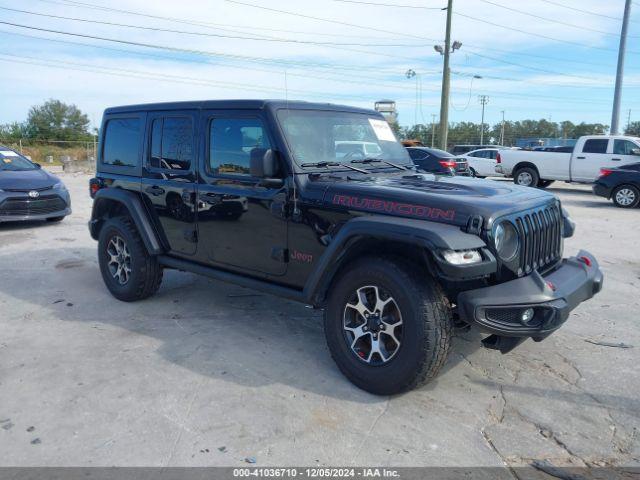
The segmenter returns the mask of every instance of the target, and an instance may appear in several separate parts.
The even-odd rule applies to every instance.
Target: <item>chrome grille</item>
[[[519,275],[527,274],[535,270],[539,270],[557,261],[562,256],[562,216],[558,205],[552,205],[522,214],[513,219],[520,238]]]

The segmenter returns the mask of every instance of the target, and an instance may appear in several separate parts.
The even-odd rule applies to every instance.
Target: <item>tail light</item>
[[[600,170],[600,177],[605,177],[613,173],[613,171],[612,169],[602,168]]]
[[[92,178],[89,182],[89,191],[91,198],[95,198],[95,196],[99,190],[105,187],[105,186],[101,179],[97,178]]]
[[[496,158],[496,163],[499,164],[501,163],[501,156],[499,152],[498,151]]]
[[[456,162],[452,160],[440,160],[439,162],[441,165],[442,166],[446,168],[455,168],[456,166]]]

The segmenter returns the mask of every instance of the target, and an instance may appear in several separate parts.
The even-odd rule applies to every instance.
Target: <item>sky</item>
[[[433,47],[444,42],[447,0],[315,0],[311,2],[288,0],[191,0],[172,1],[116,0],[0,0],[0,123],[25,120],[29,107],[53,98],[77,105],[97,127],[105,107],[125,104],[200,99],[257,98],[282,98],[337,103],[372,108],[377,99],[396,100],[400,124],[430,123],[439,113],[443,58]],[[488,95],[484,121],[492,124],[500,122],[503,110],[506,120],[539,119],[610,124],[619,37],[625,0],[453,0],[452,39],[463,43],[451,56],[450,122],[481,121],[480,95]],[[632,121],[640,119],[640,1],[632,1],[620,124],[625,127],[630,109]]]

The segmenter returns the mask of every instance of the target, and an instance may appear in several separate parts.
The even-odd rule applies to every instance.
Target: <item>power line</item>
[[[10,11],[36,16],[66,20],[78,22],[89,23],[129,28],[160,32],[199,36],[223,38],[258,41],[263,41],[289,43],[306,44],[324,46],[352,46],[375,47],[424,47],[428,45],[406,44],[382,44],[360,43],[329,42],[325,42],[267,37],[251,37],[210,33],[199,32],[178,30],[110,22],[83,18],[61,16],[5,7],[0,6],[0,9]]]
[[[504,5],[488,0],[478,0],[484,3],[488,4],[504,9],[535,18],[573,28],[579,29],[585,31],[589,31],[598,33],[609,36],[619,37],[619,33],[608,32],[587,27],[578,25],[547,17],[542,16],[521,10]],[[632,36],[628,36],[634,38],[640,38],[637,36]]]
[[[201,22],[173,17],[159,16],[146,13],[100,6],[96,4],[71,0],[55,1],[57,0],[37,0],[41,2],[62,5],[69,5],[78,6],[82,8],[96,9],[162,20],[173,22],[198,26],[237,33],[248,34],[248,32],[218,28],[217,26],[223,26],[239,28],[249,28],[253,30],[263,30],[288,33],[301,34],[311,34],[308,32],[273,29],[261,27],[234,25],[215,23]],[[577,64],[599,66],[603,66],[602,62],[577,61],[574,59],[553,57],[530,53],[521,53],[497,48],[492,46],[492,51],[503,53],[510,55],[525,56],[528,58],[538,58],[548,60],[559,61]],[[355,38],[382,38],[380,37],[363,37],[355,35],[333,34],[318,32],[311,33],[317,35],[339,36]],[[415,38],[426,40],[436,41],[437,40],[422,37],[412,36]],[[371,29],[371,27],[363,26],[357,26],[360,28]],[[299,15],[291,12],[285,12],[290,14]],[[465,44],[472,47],[475,45]],[[317,19],[323,21],[328,19]],[[480,50],[483,47],[477,46]]]
[[[603,51],[612,51],[617,52],[617,50],[605,47],[591,46],[569,40],[560,39],[553,37],[524,30],[517,28],[511,27],[475,17],[457,12],[453,12],[458,16],[459,16],[490,25],[512,31],[540,38],[542,38],[556,42],[578,46],[582,48],[602,50]],[[626,53],[640,54],[640,52],[634,51],[629,51]],[[233,0],[225,0],[229,2]]]
[[[101,49],[145,56],[167,60],[184,61],[189,61],[184,59],[176,57],[170,57],[144,52],[138,52],[127,50],[112,48],[99,45],[68,41],[12,32],[0,31],[2,33],[53,42]],[[272,64],[283,61],[276,59],[271,59],[259,57],[250,57],[212,52],[192,51],[188,51],[171,47],[166,47],[172,51],[185,52],[199,54],[209,56],[220,56],[234,60]],[[346,79],[342,77],[303,74],[290,71],[289,75],[306,78],[319,79],[324,79],[341,83],[349,84],[370,85],[370,82],[363,82]],[[348,67],[339,65],[309,64],[294,64],[293,67],[308,66],[312,66],[316,68],[331,69],[337,68],[342,69]],[[235,67],[231,65],[225,65],[226,67],[235,68],[239,68],[278,74],[282,72],[245,66],[239,67]],[[399,89],[410,89],[408,87],[379,82],[377,85]],[[528,81],[524,79],[507,79],[499,77],[494,77],[495,79],[522,82]],[[508,92],[494,92],[497,94],[502,93],[509,96],[519,96],[515,94]],[[152,45],[143,45],[152,48],[164,49],[165,47]],[[573,100],[580,101],[580,99],[572,99],[565,97],[555,97],[564,100]],[[578,87],[593,88],[597,88],[598,86],[592,87],[585,85],[581,85]],[[574,86],[560,84],[559,86],[570,88]],[[466,75],[462,72],[453,72],[457,74]],[[437,88],[430,89],[426,88],[427,90],[436,91]],[[392,79],[387,82],[395,83]],[[532,95],[519,95],[526,97]],[[134,42],[124,42],[127,43],[136,43]],[[110,41],[113,39],[106,39]]]
[[[167,46],[117,39],[86,34],[75,33],[26,25],[3,21],[0,21],[0,24],[8,25],[21,28],[58,34],[111,42],[142,47],[166,50],[195,54],[210,55],[216,56],[221,54],[213,52],[209,52],[196,49],[189,49]],[[352,51],[375,54],[393,58],[406,58],[413,61],[415,59],[408,57],[400,57],[396,55],[371,52],[363,52],[359,50],[350,50]]]
[[[413,9],[434,10],[446,10],[446,8],[438,7],[431,7],[412,5],[401,4],[387,3],[383,3],[363,1],[351,0],[334,0],[332,1],[344,3],[359,4],[374,6],[384,7],[405,8]]]
[[[314,32],[294,30],[277,29],[265,27],[206,22],[174,17],[162,16],[136,11],[119,9],[111,7],[107,7],[91,3],[82,2],[73,0],[64,0],[60,1],[52,0],[37,0],[41,2],[58,5],[71,6],[94,10],[97,9],[104,11],[114,12],[131,15],[196,26],[217,30],[229,31],[239,33],[234,30],[229,30],[221,27],[246,28],[253,30],[260,30],[284,33],[288,33],[308,35],[314,35],[334,37],[354,38],[381,39],[386,40],[386,37],[376,37],[357,35],[343,34],[320,32]]]
[[[148,79],[156,81],[166,81],[176,83],[204,86],[213,86],[231,89],[244,88],[256,91],[267,92],[275,92],[282,93],[283,89],[274,87],[267,87],[259,85],[245,83],[213,81],[195,77],[189,77],[182,75],[177,75],[165,74],[159,75],[155,72],[109,67],[104,67],[88,64],[58,60],[50,60],[27,56],[21,56],[0,52],[0,56],[11,57],[14,62],[21,63],[32,64],[68,70],[73,70],[144,79]],[[340,94],[321,92],[299,89],[288,89],[291,91],[307,95],[325,97],[339,96],[349,99],[353,98],[367,101],[371,101],[371,97],[365,96],[355,96],[351,94]],[[71,66],[69,67],[61,66],[61,64]],[[10,61],[6,60],[0,58],[0,61]]]
[[[332,19],[323,18],[285,10],[277,9],[240,1],[238,0],[224,0],[229,3],[230,3],[273,12],[278,13],[329,23],[346,26],[389,34],[398,35],[426,40],[440,42],[440,40],[414,35],[404,32],[405,33],[386,30],[373,27],[350,23]]]
[[[550,0],[538,0],[540,1],[549,4],[564,8],[570,10],[574,12],[578,12],[594,16],[606,18],[618,21],[622,21],[622,17],[617,17],[611,16],[604,14],[583,9],[579,9],[562,3]]]
[[[478,53],[473,51],[469,51],[470,54],[479,57],[484,58],[503,63],[528,69],[561,76],[591,80],[594,78],[591,77],[573,74],[569,74],[562,72],[547,69],[534,66],[521,64],[519,63],[501,59],[491,56],[483,54]]]

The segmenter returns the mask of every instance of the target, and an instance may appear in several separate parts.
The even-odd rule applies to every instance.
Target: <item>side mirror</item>
[[[278,172],[279,161],[277,153],[270,149],[259,148],[255,148],[251,151],[250,158],[250,176],[262,179],[261,184],[265,186],[276,187],[282,186],[284,182],[279,178],[275,178]]]
[[[41,169],[42,168],[41,164],[37,163],[38,162],[33,162],[33,163],[37,169]]]
[[[636,148],[631,150],[631,154],[636,156],[640,156],[640,148]]]

